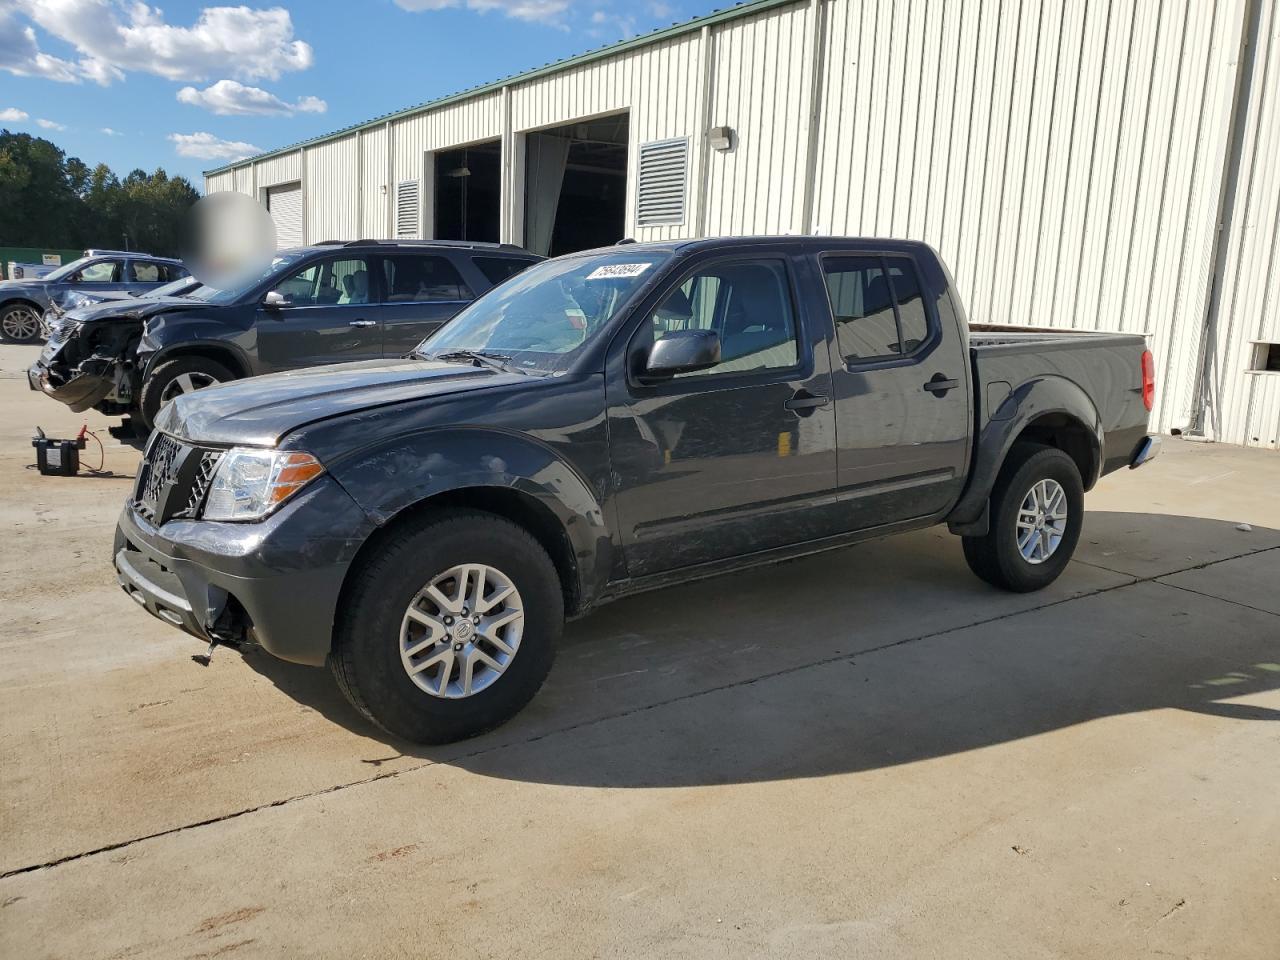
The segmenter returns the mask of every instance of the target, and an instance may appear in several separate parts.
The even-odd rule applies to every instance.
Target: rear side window
[[[425,302],[459,302],[473,299],[473,294],[454,266],[447,258],[433,255],[397,255],[384,257],[383,262],[387,302],[394,303]]]
[[[491,284],[495,286],[516,275],[537,261],[523,259],[491,257],[475,257],[472,262]]]
[[[165,275],[160,264],[154,262],[140,261],[132,261],[131,265],[134,282],[147,283],[158,283],[169,278]]]
[[[917,273],[912,262],[906,258],[870,256],[842,256],[823,258],[824,274],[841,353],[846,362],[861,362],[899,357],[913,353],[928,339],[928,321]]]

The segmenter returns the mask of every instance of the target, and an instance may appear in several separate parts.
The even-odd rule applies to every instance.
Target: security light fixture
[[[718,151],[728,151],[732,149],[734,137],[734,130],[728,126],[718,126],[712,128],[708,131],[709,143],[712,148]]]

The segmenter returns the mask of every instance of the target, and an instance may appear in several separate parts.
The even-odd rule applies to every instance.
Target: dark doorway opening
[[[434,203],[435,239],[498,242],[500,229],[501,173],[501,141],[492,141],[435,153],[434,161],[435,171]]]
[[[625,227],[629,117],[625,114],[587,120],[526,135],[526,180],[525,247],[536,253],[553,256],[614,243],[623,238]]]

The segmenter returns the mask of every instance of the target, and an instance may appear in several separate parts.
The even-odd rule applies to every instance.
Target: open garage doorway
[[[501,141],[495,140],[449,150],[439,151],[434,154],[434,239],[498,242],[500,238],[501,164]]]
[[[627,113],[583,121],[526,134],[526,181],[525,246],[534,253],[553,256],[614,243],[623,238],[625,228],[629,119]]]

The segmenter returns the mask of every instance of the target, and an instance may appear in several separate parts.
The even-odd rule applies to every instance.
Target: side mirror
[[[654,343],[648,354],[641,379],[646,381],[668,379],[678,374],[708,369],[719,363],[721,359],[721,344],[717,333],[710,330],[694,329],[671,331]]]
[[[289,304],[284,295],[274,290],[266,293],[262,302],[264,307],[271,310],[277,310]]]

